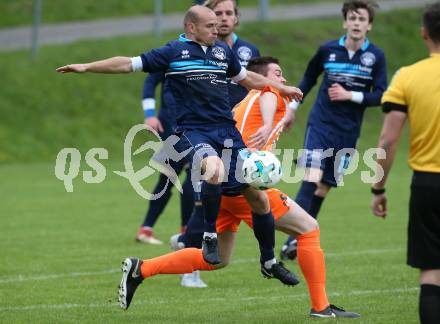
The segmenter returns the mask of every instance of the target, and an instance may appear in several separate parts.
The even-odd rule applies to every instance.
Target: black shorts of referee
[[[436,269],[440,269],[440,173],[419,172],[415,171],[412,178],[408,230],[407,261],[407,265],[424,270]]]

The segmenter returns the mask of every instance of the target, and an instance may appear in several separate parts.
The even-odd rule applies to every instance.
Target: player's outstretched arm
[[[118,56],[102,60],[89,63],[79,64],[72,64],[63,66],[56,69],[57,72],[64,73],[84,73],[88,72],[97,73],[129,73],[133,71],[132,66],[132,62],[131,58],[127,57]]]
[[[262,89],[266,86],[270,86],[276,89],[278,89],[283,96],[287,96],[298,101],[302,100],[303,95],[300,89],[295,87],[283,85],[283,84],[270,80],[259,74],[251,71],[247,71],[246,78],[238,82],[243,86],[252,89]]]
[[[375,162],[377,163],[376,176],[379,177],[373,185],[373,189],[384,189],[386,181],[395,157],[398,142],[401,135],[402,129],[407,118],[407,114],[400,111],[390,111],[385,117],[379,141],[378,147],[386,152],[386,159],[379,159]],[[385,218],[387,213],[386,202],[386,196],[384,194],[373,196],[371,204],[372,212],[376,216]]]

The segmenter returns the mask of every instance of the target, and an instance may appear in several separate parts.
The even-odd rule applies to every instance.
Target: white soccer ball
[[[263,190],[269,188],[274,187],[280,180],[282,175],[281,164],[277,157],[272,153],[268,151],[256,151],[248,153],[243,163],[242,169],[244,180],[251,186],[257,189]]]

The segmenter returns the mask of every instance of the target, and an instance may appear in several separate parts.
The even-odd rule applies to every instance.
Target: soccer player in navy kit
[[[79,73],[89,72],[100,73],[128,73],[142,70],[146,72],[165,71],[178,107],[177,116],[177,131],[180,135],[180,149],[188,150],[200,165],[204,179],[201,193],[205,215],[205,230],[202,249],[204,259],[211,264],[217,264],[221,262],[218,256],[217,241],[215,230],[215,222],[219,209],[222,190],[226,192],[242,192],[251,206],[253,213],[254,233],[259,243],[261,256],[261,266],[270,274],[288,284],[292,274],[274,259],[274,221],[266,194],[248,186],[235,177],[235,169],[239,156],[239,150],[245,147],[240,134],[236,128],[228,102],[227,77],[247,87],[260,89],[268,85],[280,90],[283,95],[289,96],[296,100],[302,100],[301,90],[271,81],[255,73],[249,72],[242,68],[235,55],[225,43],[217,42],[217,18],[214,12],[208,8],[196,5],[189,9],[184,18],[185,34],[161,48],[152,50],[137,57],[115,57],[90,63],[66,65],[56,70],[62,73],[74,72]],[[130,273],[131,280],[124,280],[122,299],[127,307],[138,284],[135,271],[140,265],[139,259],[125,259],[123,279]],[[224,147],[231,150],[230,163],[227,174],[220,156]]]
[[[235,0],[206,0],[203,5],[213,10],[217,16],[218,24],[218,39],[226,43],[236,55],[242,67],[246,67],[250,59],[256,57],[260,57],[260,52],[256,46],[238,37],[234,32],[235,27],[239,24],[239,16],[237,4]],[[194,212],[189,221],[186,232],[182,234],[176,234],[171,237],[171,244],[174,249],[184,247],[193,247],[200,248],[203,234],[203,214],[201,211],[201,202],[198,195],[196,195],[195,207]],[[241,101],[248,94],[248,89],[228,78],[229,104],[231,109]],[[185,275],[180,283],[184,284]]]
[[[228,44],[239,60],[242,67],[246,67],[248,62],[252,58],[261,56],[256,46],[238,37],[234,32],[235,27],[239,24],[239,15],[236,0],[207,0],[203,5],[213,10],[218,18],[218,39]],[[155,116],[155,110],[154,89],[159,83],[165,81],[164,72],[157,72],[148,75],[144,84],[144,96],[143,105],[145,117],[145,123],[157,131],[163,132],[163,139],[172,134],[169,130],[172,128],[171,123],[176,116],[169,112],[174,103],[170,89],[165,83],[162,88],[162,105],[158,117]],[[203,233],[203,215],[200,198],[197,193],[194,211],[186,231],[181,231],[182,235],[178,234],[172,237],[188,247],[200,247]],[[144,221],[137,235],[137,240],[153,244],[162,243],[153,236],[152,227],[169,199],[169,187],[163,196],[156,200],[151,202]],[[249,90],[228,78],[229,102],[231,109],[247,95]],[[187,185],[189,181],[189,171],[183,186],[183,195],[181,201],[182,225],[186,225],[187,216],[190,211],[189,207],[194,205],[189,193],[190,191]],[[182,277],[181,284],[188,287],[203,287],[207,285],[201,281],[198,272],[192,275],[187,274]],[[162,173],[153,193],[159,192],[166,185],[167,177]],[[176,174],[181,172],[183,165],[176,162]]]
[[[309,63],[299,87],[306,96],[315,84],[320,74],[325,73],[315,102],[309,115],[304,144],[304,152],[298,161],[298,167],[306,168],[305,176],[295,200],[304,209],[311,215],[316,218],[327,193],[340,182],[354,152],[359,135],[364,111],[369,106],[379,106],[382,95],[387,86],[387,78],[385,57],[383,51],[371,43],[366,36],[371,29],[376,5],[373,1],[363,0],[352,0],[344,2],[342,9],[344,20],[343,26],[347,33],[338,40],[334,40],[321,45]],[[281,258],[295,259],[296,241],[290,237],[282,247]]]
[[[260,56],[260,52],[256,46],[238,37],[234,32],[235,27],[239,25],[239,16],[237,4],[235,0],[206,0],[203,5],[213,10],[217,16],[218,22],[218,39],[226,43],[236,55],[242,67],[246,68],[249,61],[252,58]],[[235,82],[231,79],[228,85],[230,106],[233,107],[239,103],[248,93],[248,89]]]

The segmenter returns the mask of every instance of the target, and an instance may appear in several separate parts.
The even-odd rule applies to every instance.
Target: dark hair
[[[422,23],[429,36],[434,43],[440,43],[440,1],[435,3],[427,6],[423,14],[422,19]]]
[[[203,6],[210,8],[212,10],[214,10],[215,7],[221,3],[227,1],[232,1],[234,8],[234,12],[237,17],[239,16],[238,12],[237,1],[235,0],[206,0],[203,4]]]
[[[264,76],[267,76],[268,69],[268,65],[272,63],[276,64],[280,64],[278,59],[273,57],[266,56],[264,57],[258,57],[250,59],[246,68],[247,70],[255,72]]]
[[[367,10],[369,17],[369,23],[373,22],[375,14],[376,9],[380,7],[378,5],[375,1],[369,0],[349,0],[344,2],[342,9],[342,14],[345,20],[347,19],[347,15],[349,11],[352,11],[357,12],[357,10],[362,9],[363,9]]]

